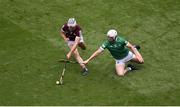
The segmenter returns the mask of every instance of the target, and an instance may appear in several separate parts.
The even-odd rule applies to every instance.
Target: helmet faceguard
[[[67,23],[68,27],[75,27],[76,26],[76,22],[75,18],[69,18]]]
[[[110,38],[114,39],[114,41],[117,35],[117,31],[113,29],[109,30],[107,33],[107,37]]]

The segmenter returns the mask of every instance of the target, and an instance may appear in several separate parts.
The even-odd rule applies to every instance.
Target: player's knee
[[[124,75],[124,73],[122,72],[117,72],[117,75],[123,77]]]
[[[143,64],[144,62],[145,61],[141,61],[140,64]]]
[[[138,57],[135,61],[140,64],[143,64],[144,62],[144,60],[142,59],[138,59]]]
[[[116,74],[120,77],[123,77],[125,75],[123,74],[118,74],[120,73]]]
[[[140,60],[139,63],[139,64],[143,64],[144,62],[144,60]]]

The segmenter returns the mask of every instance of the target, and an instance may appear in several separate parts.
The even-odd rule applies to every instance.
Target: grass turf
[[[180,73],[179,69],[180,57],[179,43],[180,15],[180,0],[121,0],[72,0],[38,0],[34,1],[26,0],[0,0],[0,74],[0,105],[180,105]],[[58,63],[57,60],[64,57],[68,50],[62,39],[59,36],[59,29],[62,24],[66,22],[69,17],[75,17],[78,23],[82,26],[85,40],[87,44],[87,50],[80,52],[82,57],[85,59],[89,57],[101,44],[104,39],[106,39],[105,34],[110,28],[114,28],[124,35],[126,39],[133,43],[140,44],[142,47],[141,52],[145,60],[145,64],[140,66],[140,70],[136,72],[127,74],[125,77],[119,77],[114,74],[114,61],[107,51],[88,65],[89,70],[92,72],[86,77],[81,76],[79,66],[75,64],[69,64],[65,76],[65,85],[62,87],[55,85],[58,75],[62,70],[63,64]]]

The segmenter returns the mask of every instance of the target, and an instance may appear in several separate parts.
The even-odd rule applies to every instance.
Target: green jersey
[[[126,47],[126,45],[128,42],[124,39],[118,36],[117,36],[115,40],[116,41],[112,43],[107,40],[103,42],[102,46],[100,48],[103,50],[107,48],[110,52],[112,56],[116,59],[122,59],[128,55],[129,51]]]

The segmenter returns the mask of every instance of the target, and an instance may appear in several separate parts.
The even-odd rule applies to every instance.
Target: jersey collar
[[[116,35],[115,41],[117,41],[117,37]]]

